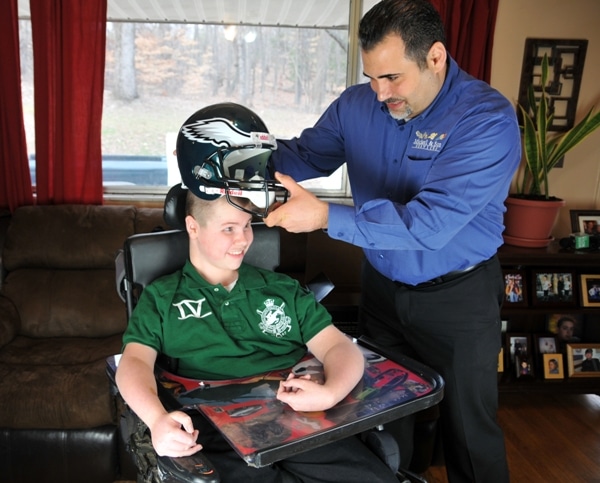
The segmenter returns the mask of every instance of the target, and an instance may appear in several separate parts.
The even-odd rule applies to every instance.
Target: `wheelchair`
[[[128,238],[116,259],[117,289],[126,306],[127,318],[130,317],[143,289],[158,277],[174,272],[184,265],[188,255],[188,236],[184,224],[186,191],[177,184],[167,194],[164,209],[164,222],[175,229],[135,235]],[[220,481],[218,470],[201,451],[189,457],[175,458],[158,456],[153,450],[148,428],[128,407],[119,395],[114,378],[115,367],[109,364],[107,371],[119,413],[121,435],[137,469],[139,483],[178,483],[182,482],[205,483],[216,483]],[[401,467],[401,456],[397,442],[380,424],[356,435],[362,440],[367,451],[372,451],[386,463],[397,476],[398,480],[405,483],[414,482],[427,483],[423,478]],[[265,269],[276,270],[280,261],[280,241],[278,229],[272,229],[260,222],[253,223],[254,240],[243,262]],[[307,283],[307,288],[320,295],[315,295],[319,301],[331,290],[332,284],[320,277],[313,287]],[[443,381],[436,373],[434,378],[438,388],[434,397],[430,398],[421,409],[435,405],[443,396]],[[177,374],[177,362],[160,356],[156,364],[173,374]],[[159,397],[168,410],[180,409],[167,394],[160,395],[162,387],[158,383]]]

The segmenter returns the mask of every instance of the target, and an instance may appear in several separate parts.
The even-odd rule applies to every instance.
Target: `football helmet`
[[[219,103],[202,108],[189,117],[182,126],[177,137],[176,152],[180,174],[184,185],[202,199],[213,200],[221,196],[226,196],[228,202],[237,208],[262,218],[267,216],[269,207],[279,194],[284,197],[283,202],[287,200],[287,190],[273,179],[270,172],[269,158],[277,146],[274,136],[268,133],[266,126],[259,116],[246,107],[233,103]],[[248,199],[257,207],[258,211],[245,208],[236,204],[232,197],[243,197]]]

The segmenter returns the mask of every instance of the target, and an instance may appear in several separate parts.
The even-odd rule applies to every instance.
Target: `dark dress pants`
[[[498,355],[501,347],[501,327],[500,310],[504,293],[501,266],[496,256],[472,270],[448,282],[416,288],[395,283],[380,274],[366,261],[363,267],[360,325],[361,332],[388,349],[408,355],[430,367],[440,374],[445,382],[444,397],[440,405],[440,421],[445,463],[450,483],[505,483],[509,480],[503,434],[496,421],[498,403],[497,386]],[[397,435],[401,447],[411,435]]]

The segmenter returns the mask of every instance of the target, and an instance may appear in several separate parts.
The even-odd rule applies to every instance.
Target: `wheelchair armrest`
[[[120,249],[117,253],[115,259],[115,282],[117,293],[123,302],[127,301],[126,297],[125,276],[125,269],[124,250]]]
[[[210,461],[200,452],[187,457],[174,458],[162,456],[157,457],[157,463],[159,474],[163,483],[219,483],[220,479],[218,473]]]

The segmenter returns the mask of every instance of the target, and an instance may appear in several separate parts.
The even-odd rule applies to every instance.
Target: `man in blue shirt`
[[[504,482],[509,480],[502,432],[496,422],[497,400],[497,363],[501,342],[500,308],[505,291],[496,252],[502,241],[504,202],[521,154],[519,129],[514,109],[509,101],[488,85],[464,73],[446,51],[443,26],[438,13],[427,0],[385,0],[374,6],[361,21],[359,33],[364,73],[371,83],[349,87],[325,112],[316,124],[291,141],[280,141],[272,157],[278,180],[290,191],[290,200],[270,213],[265,223],[299,233],[325,228],[330,237],[362,247],[366,258],[362,273],[361,330],[381,344],[419,359],[439,372],[446,380],[445,397],[440,409],[446,466],[450,482]],[[295,181],[329,175],[346,162],[355,206],[324,202],[299,186]]]

